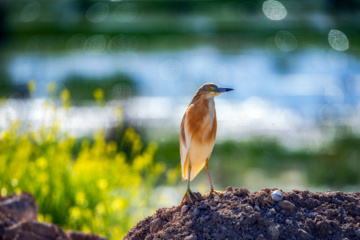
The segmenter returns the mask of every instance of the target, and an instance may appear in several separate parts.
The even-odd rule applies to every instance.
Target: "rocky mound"
[[[153,215],[141,221],[128,232],[124,239],[138,240],[143,239],[183,239],[187,240],[208,239],[254,239],[258,240],[269,239],[360,239],[360,193],[348,193],[336,192],[314,193],[307,191],[280,192],[279,196],[271,193],[278,189],[263,189],[258,192],[250,193],[246,188],[233,189],[229,186],[225,192],[202,196],[198,194],[199,200],[193,204],[187,202],[182,206],[160,209]]]
[[[93,234],[89,234],[73,231],[64,232],[61,228],[53,224],[40,222],[37,221],[38,213],[38,207],[33,196],[24,192],[20,195],[12,195],[4,198],[0,197],[0,239],[5,240],[50,240],[54,239],[59,240],[104,240],[106,239]]]

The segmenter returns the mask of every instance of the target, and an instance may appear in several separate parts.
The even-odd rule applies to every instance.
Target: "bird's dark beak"
[[[221,93],[226,92],[228,92],[233,90],[235,89],[229,88],[217,88],[216,91],[217,92]]]

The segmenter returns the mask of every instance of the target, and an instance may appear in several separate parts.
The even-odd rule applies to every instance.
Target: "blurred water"
[[[284,57],[273,56],[271,53],[256,49],[243,51],[232,54],[224,54],[211,47],[202,47],[188,50],[169,52],[131,52],[120,54],[107,54],[91,55],[80,53],[57,56],[26,55],[22,54],[11,59],[8,67],[10,77],[17,83],[25,84],[31,79],[35,79],[37,83],[37,97],[45,97],[48,82],[53,81],[60,85],[66,77],[76,74],[87,77],[103,77],[118,73],[125,73],[135,80],[139,87],[141,96],[169,97],[175,100],[185,96],[189,98],[194,94],[197,88],[206,82],[214,82],[219,85],[234,88],[236,91],[221,97],[233,101],[243,101],[251,97],[258,97],[282,107],[289,108],[306,118],[317,119],[322,113],[323,107],[333,108],[334,114],[344,115],[352,107],[356,107],[360,99],[360,63],[355,57],[336,51],[325,51],[317,49],[311,49],[289,53]]]

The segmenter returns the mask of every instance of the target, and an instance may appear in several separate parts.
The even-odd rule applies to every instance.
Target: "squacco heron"
[[[210,177],[208,161],[213,149],[215,141],[217,129],[217,124],[215,104],[214,97],[224,92],[232,91],[234,89],[228,88],[219,88],[216,84],[210,83],[206,83],[198,89],[187,109],[183,117],[180,128],[180,150],[182,170],[182,178],[187,181],[187,190],[181,203],[183,204],[185,197],[189,196],[190,201],[193,202],[192,198],[197,199],[196,195],[190,190],[190,183],[205,165],[205,167],[210,185],[210,194],[214,192],[214,188]]]

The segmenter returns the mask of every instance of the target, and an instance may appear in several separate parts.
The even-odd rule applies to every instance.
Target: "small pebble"
[[[187,211],[188,211],[189,207],[186,205],[185,205],[181,208],[181,212],[184,213]]]
[[[203,204],[199,204],[198,209],[203,210],[209,209],[210,207],[208,204],[204,203]]]
[[[239,197],[247,196],[251,193],[250,192],[248,189],[244,188],[235,188],[234,192],[234,196],[235,195]]]
[[[150,222],[150,232],[154,233],[155,232],[156,232],[161,228],[162,224],[162,220],[160,218],[156,218],[156,219]]]
[[[250,239],[248,240],[253,239],[254,239],[252,235],[248,234],[243,234],[243,238],[246,239]]]
[[[184,240],[197,240],[197,236],[192,234],[192,235],[185,237]]]
[[[283,193],[279,190],[275,190],[277,191],[273,191],[271,194],[272,199],[274,202],[278,202],[282,200],[283,196]]]
[[[280,208],[290,210],[295,209],[295,205],[292,203],[286,200],[284,200],[279,202],[278,201],[278,205]]]
[[[286,225],[292,225],[292,221],[288,219],[285,221]]]
[[[272,214],[270,215],[275,215],[276,214],[276,210],[274,208],[270,208],[272,209],[269,209],[269,212]]]
[[[275,225],[272,225],[268,227],[268,232],[271,237],[271,239],[275,240],[279,239],[280,233],[278,229],[277,229]]]
[[[299,239],[302,240],[309,240],[314,239],[314,237],[304,230],[302,229],[300,229],[299,232]]]
[[[200,210],[197,208],[195,208],[194,213],[195,215],[199,215],[200,214]]]
[[[260,207],[256,205],[254,208],[256,211],[260,211]]]

